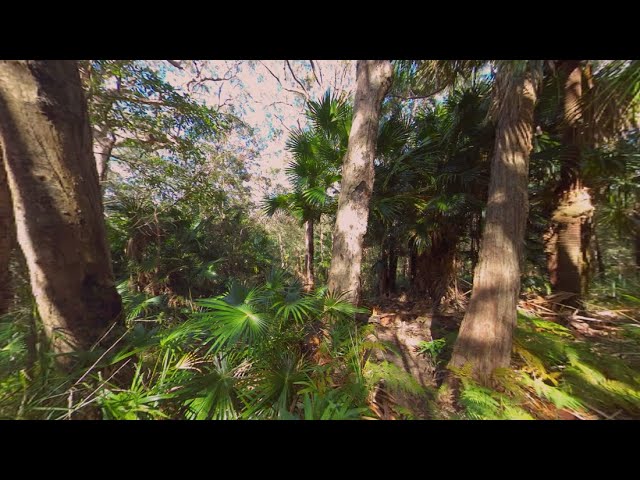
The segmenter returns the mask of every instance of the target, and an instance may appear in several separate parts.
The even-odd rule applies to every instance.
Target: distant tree
[[[351,109],[345,99],[333,96],[328,91],[320,101],[309,101],[306,114],[311,123],[311,128],[304,130],[297,130],[292,132],[287,142],[287,148],[294,156],[286,171],[293,188],[292,192],[267,197],[264,201],[264,210],[267,215],[273,215],[277,212],[283,212],[292,216],[305,225],[305,283],[307,289],[312,289],[315,283],[314,266],[314,225],[320,221],[321,215],[332,211],[335,198],[331,188],[340,181],[340,166],[346,150],[351,122]]]

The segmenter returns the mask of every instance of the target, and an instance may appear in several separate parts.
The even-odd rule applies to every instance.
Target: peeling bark
[[[61,354],[88,348],[103,334],[105,329],[121,312],[121,301],[115,287],[105,229],[100,189],[92,148],[92,141],[87,110],[75,61],[0,61],[0,133],[12,200],[18,240],[28,266],[32,290],[46,334],[55,352]],[[64,355],[58,358],[61,364],[69,364],[69,358]]]
[[[536,98],[537,81],[531,73],[522,76],[518,81],[509,78],[509,72],[503,67],[498,70],[496,81],[498,88],[504,95],[499,111],[485,222],[478,264],[475,270],[472,295],[459,334],[449,366],[459,368],[469,365],[475,377],[487,384],[495,368],[508,367],[510,362],[513,332],[516,322],[516,309],[520,286],[520,275],[524,246],[524,238],[528,208],[528,169],[529,157],[532,146],[533,115]]]
[[[332,255],[328,281],[329,291],[346,292],[349,300],[355,303],[359,303],[361,291],[361,267],[363,238],[367,228],[369,205],[374,183],[374,162],[378,128],[382,102],[391,85],[393,70],[390,61],[364,60],[357,63],[355,102],[352,125],[347,153],[343,164],[341,188],[333,237]]]

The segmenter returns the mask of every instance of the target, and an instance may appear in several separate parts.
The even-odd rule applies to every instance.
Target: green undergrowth
[[[363,311],[322,287],[306,294],[297,281],[283,272],[273,271],[261,285],[251,287],[233,282],[226,293],[217,297],[193,300],[190,307],[169,307],[166,299],[128,291],[125,283],[121,287],[128,327],[108,348],[79,353],[78,360],[82,366],[69,373],[57,370],[45,345],[37,345],[41,356],[28,365],[28,315],[18,318],[16,312],[0,319],[0,414],[2,418],[37,419],[93,418],[124,420],[145,419],[348,419],[376,418],[371,408],[372,394],[381,383],[388,392],[423,393],[420,386],[409,374],[389,363],[374,363],[369,352],[374,348],[385,349],[371,334],[371,327],[355,325],[353,315]]]
[[[512,368],[496,371],[493,378],[494,389],[481,386],[472,380],[469,368],[457,370],[453,373],[461,380],[459,403],[462,408],[462,418],[479,419],[504,419],[567,418],[566,413],[575,418],[640,418],[640,372],[618,354],[616,350],[622,350],[629,355],[640,354],[640,346],[637,327],[632,324],[622,325],[616,338],[601,342],[593,339],[581,340],[575,337],[571,330],[559,324],[519,312],[517,329],[514,340]]]

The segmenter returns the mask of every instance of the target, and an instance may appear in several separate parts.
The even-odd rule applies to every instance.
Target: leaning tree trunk
[[[581,152],[579,122],[582,116],[580,108],[580,98],[582,94],[582,73],[579,60],[570,60],[562,63],[561,67],[566,76],[564,88],[563,149],[560,184],[556,190],[556,206],[552,215],[551,234],[549,246],[549,270],[551,282],[555,290],[574,294],[573,298],[566,303],[573,304],[587,292],[589,280],[589,263],[592,222],[594,208],[591,197],[581,178],[580,163]]]
[[[496,87],[502,96],[499,106],[494,155],[492,161],[486,218],[477,266],[475,270],[472,294],[449,365],[458,368],[469,365],[474,376],[486,384],[497,367],[507,367],[510,362],[513,332],[516,322],[517,301],[520,289],[520,273],[528,205],[528,162],[532,144],[533,118],[537,83],[532,73],[523,74],[519,79],[511,78],[505,67],[501,67],[496,78]]]
[[[121,313],[121,300],[115,288],[109,250],[107,246],[100,189],[92,149],[92,141],[86,105],[75,61],[0,61],[0,134],[13,204],[18,240],[27,262],[33,292],[46,334],[55,352],[63,354],[79,349],[87,349],[102,336],[106,327]],[[62,355],[59,363],[69,364],[69,357]]]
[[[9,268],[10,258],[15,238],[15,224],[13,218],[12,203],[3,160],[2,150],[0,147],[0,315],[4,314],[8,311],[12,298],[13,294],[11,278]]]
[[[309,219],[305,224],[305,243],[306,247],[305,258],[305,289],[310,292],[314,287],[315,282],[314,269],[314,223],[313,219]]]
[[[391,85],[393,70],[390,61],[370,60],[358,61],[356,75],[357,79],[352,126],[350,133],[347,153],[343,162],[341,188],[334,232],[331,263],[328,279],[329,291],[347,292],[347,298],[354,303],[359,303],[361,286],[360,276],[363,238],[367,228],[370,201],[374,179],[374,159],[382,102]]]

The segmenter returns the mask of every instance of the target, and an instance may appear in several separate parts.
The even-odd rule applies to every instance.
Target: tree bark
[[[121,301],[115,287],[105,229],[101,196],[92,148],[92,139],[86,105],[75,61],[0,61],[0,134],[13,204],[18,241],[27,262],[32,290],[46,334],[55,352],[60,354],[88,348],[103,335],[105,328],[121,313]],[[58,362],[69,365],[70,357],[61,355]]]
[[[13,292],[10,272],[9,268],[12,249],[15,241],[15,226],[10,193],[1,147],[0,149],[0,316],[8,312],[13,296]]]
[[[424,294],[428,294],[432,302],[432,310],[434,315],[439,313],[442,300],[453,280],[455,256],[457,245],[459,238],[456,232],[445,230],[431,236],[431,246],[428,251],[418,256],[415,286],[416,284],[416,293]]]
[[[93,133],[94,147],[94,154],[99,181],[101,184],[106,181],[108,172],[108,166],[110,157],[116,142],[116,138],[113,132],[109,131],[108,127],[104,126],[99,130],[95,128]]]
[[[367,228],[370,201],[374,179],[374,162],[378,128],[382,102],[391,85],[393,70],[390,61],[364,60],[357,63],[356,78],[356,87],[352,127],[350,132],[348,148],[343,164],[341,188],[334,231],[331,263],[328,280],[328,290],[341,293],[345,292],[350,301],[356,303],[360,302],[361,286],[360,272],[361,268],[363,238]]]
[[[550,255],[549,265],[551,282],[554,290],[573,293],[574,297],[566,303],[575,305],[579,298],[587,292],[589,280],[589,262],[592,220],[594,208],[588,189],[583,184],[580,166],[581,148],[579,122],[582,117],[580,106],[580,99],[582,95],[582,71],[578,59],[561,62],[560,69],[565,76],[564,90],[563,151],[561,162],[560,184],[556,190],[556,206],[553,213],[551,229],[555,235],[549,245]]]
[[[520,275],[524,246],[524,238],[528,206],[528,171],[529,155],[532,147],[533,115],[536,98],[537,79],[533,73],[527,73],[518,78],[512,78],[508,70],[500,66],[495,83],[500,96],[494,155],[492,161],[486,218],[477,266],[475,270],[472,295],[459,334],[449,366],[459,368],[469,364],[473,375],[484,383],[488,383],[492,373],[496,368],[506,367],[510,364],[513,330],[516,323],[517,302],[520,289]]]
[[[393,294],[397,293],[396,281],[397,281],[398,253],[397,251],[396,240],[392,234],[389,240],[389,258],[388,262],[387,285],[389,294]]]
[[[305,243],[306,247],[305,260],[305,289],[310,292],[314,287],[315,282],[314,269],[314,221],[310,218],[305,224]]]

